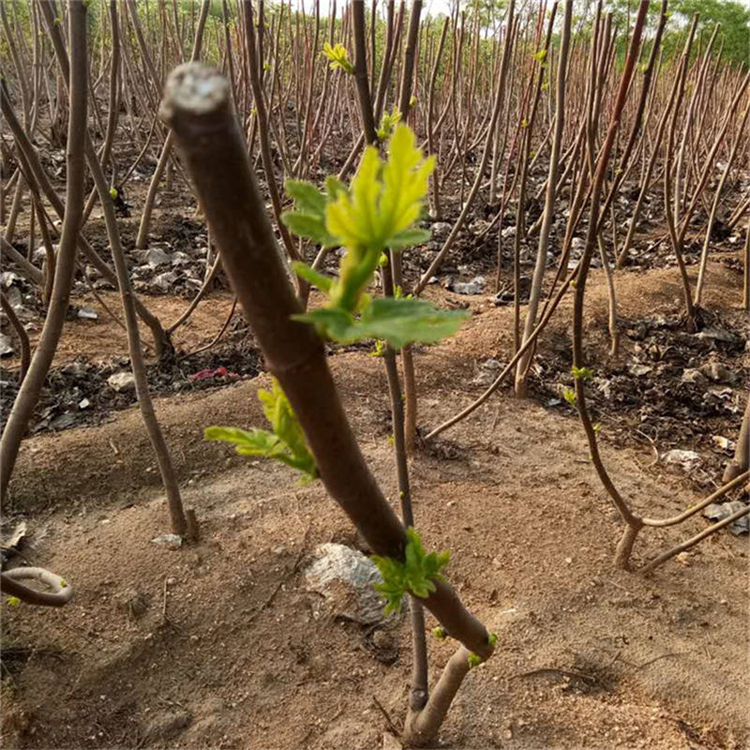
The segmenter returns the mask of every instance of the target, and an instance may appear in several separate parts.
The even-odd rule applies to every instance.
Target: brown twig
[[[596,676],[574,670],[550,667],[544,667],[519,674],[513,675],[508,679],[515,679],[524,678],[541,675],[557,675],[573,679],[578,679],[592,685],[601,686],[600,680]]]
[[[400,738],[401,734],[395,725],[391,718],[389,713],[374,694],[372,696],[372,700],[374,704],[378,709],[381,713],[385,719],[391,732],[395,735],[396,738]]]

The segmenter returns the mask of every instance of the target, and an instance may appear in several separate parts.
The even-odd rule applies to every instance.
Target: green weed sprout
[[[563,396],[566,402],[573,406],[576,404],[576,395],[574,390],[570,388],[566,388],[563,392]]]
[[[272,391],[259,391],[258,396],[263,405],[264,412],[274,431],[255,429],[247,431],[236,427],[212,426],[205,429],[204,436],[207,440],[228,442],[234,444],[236,452],[241,455],[258,455],[277,460],[301,472],[304,480],[310,481],[316,479],[318,475],[315,459],[308,445],[302,429],[290,404],[277,381],[273,379]]]
[[[445,640],[448,636],[447,632],[443,626],[437,626],[432,629],[432,634],[436,639],[441,640]]]
[[[406,531],[408,540],[405,551],[405,558],[403,562],[392,558],[372,555],[371,559],[375,562],[383,578],[383,584],[374,584],[374,588],[383,595],[386,600],[385,612],[400,611],[403,597],[407,592],[421,598],[426,598],[437,589],[434,580],[443,580],[440,571],[449,563],[450,551],[425,553],[419,534],[410,526]]]
[[[370,357],[379,358],[383,357],[385,353],[385,342],[382,340],[376,340],[373,351],[369,355]]]
[[[20,605],[21,601],[18,597],[11,595],[5,596],[6,605],[13,607]]]
[[[339,69],[348,74],[353,74],[354,70],[353,66],[349,59],[347,50],[342,44],[338,43],[332,47],[327,41],[321,54],[331,61],[330,66],[331,71]]]
[[[295,210],[283,214],[282,219],[293,233],[326,247],[346,247],[346,253],[340,263],[338,278],[328,277],[299,262],[292,265],[297,274],[324,292],[329,298],[324,306],[294,318],[314,325],[320,337],[347,344],[370,338],[383,339],[396,349],[413,342],[432,343],[454,334],[467,314],[463,311],[443,311],[420,299],[371,298],[366,291],[386,249],[398,250],[428,241],[429,233],[414,226],[422,213],[430,175],[434,167],[434,157],[425,158],[416,146],[414,133],[405,125],[397,124],[389,143],[388,159],[384,163],[375,147],[367,146],[357,173],[348,187],[334,177],[327,178],[324,193],[310,183],[292,180],[286,182],[286,191],[295,200]]]

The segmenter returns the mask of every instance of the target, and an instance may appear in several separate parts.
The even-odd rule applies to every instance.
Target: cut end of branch
[[[200,62],[182,64],[174,69],[168,77],[159,111],[159,117],[173,128],[183,115],[191,119],[209,116],[225,108],[230,100],[230,88],[228,80],[217,70]]]

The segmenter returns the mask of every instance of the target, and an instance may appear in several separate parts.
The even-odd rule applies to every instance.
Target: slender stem
[[[587,276],[597,236],[601,193],[604,179],[630,86],[649,4],[648,0],[641,0],[631,42],[606,137],[598,157],[592,182],[591,201],[591,211],[584,250],[576,283],[573,320],[573,366],[581,370],[585,367],[583,347],[583,314]],[[642,524],[617,489],[606,471],[598,449],[596,433],[587,410],[583,377],[576,377],[575,382],[576,403],[581,421],[588,440],[591,459],[600,479],[625,523],[633,527]],[[617,559],[620,564],[627,565],[627,560]]]
[[[87,108],[87,49],[86,28],[87,6],[75,0],[69,0],[68,15],[72,54],[70,64],[70,111],[66,157],[66,188],[65,211],[52,296],[38,345],[23,383],[17,395],[0,441],[0,488],[3,500],[6,496],[22,439],[37,403],[41,390],[57,349],[69,303],[72,284],[76,266],[76,250],[80,225],[83,212],[85,163],[84,154]]]
[[[500,108],[504,98],[505,84],[513,47],[513,34],[507,34],[505,43],[499,77],[492,108],[492,113],[481,158],[477,167],[476,176],[462,209],[445,242],[425,273],[421,277],[413,291],[417,295],[423,291],[429,280],[436,272],[443,260],[454,243],[466,219],[478,192],[492,151],[493,137],[500,113]],[[507,18],[507,24],[510,29],[513,25],[515,6],[515,0],[510,0]]]
[[[522,342],[525,343],[534,329],[547,262],[547,258],[552,225],[554,217],[560,153],[565,122],[565,99],[568,56],[569,52],[572,20],[572,0],[566,0],[556,83],[556,97],[555,124],[547,183],[547,188],[542,226],[538,242],[536,263],[529,298]],[[530,349],[517,365],[515,389],[517,397],[524,397],[526,390],[526,374],[531,362],[532,351]]]
[[[687,540],[675,546],[650,562],[641,569],[644,574],[649,573],[676,555],[694,546],[706,538],[750,513],[750,506],[744,506],[736,511],[731,515],[719,522],[710,526],[701,532]]]
[[[28,370],[31,358],[31,350],[29,337],[23,325],[16,314],[14,309],[10,302],[4,293],[0,290],[0,306],[7,317],[19,341],[21,349],[21,359],[19,373],[19,385],[23,383],[25,377]]]
[[[245,39],[247,47],[250,83],[252,87],[260,139],[262,161],[275,218],[285,248],[291,259],[297,261],[302,260],[285,225],[281,220],[282,207],[281,199],[276,181],[269,137],[269,123],[262,82],[263,68],[259,58],[262,53],[262,18],[259,23],[258,42],[256,46],[256,33],[253,23],[253,14],[251,0],[243,0],[245,15]]]

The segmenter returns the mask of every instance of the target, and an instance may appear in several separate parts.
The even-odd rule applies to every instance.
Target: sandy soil
[[[332,540],[367,549],[319,483],[302,488],[291,471],[235,456],[223,446],[202,443],[201,430],[210,423],[261,425],[263,418],[254,393],[269,381],[264,376],[219,390],[157,400],[158,414],[173,452],[186,503],[196,509],[203,530],[201,543],[174,553],[149,542],[169,528],[163,495],[137,409],[114,414],[106,425],[38,436],[24,443],[13,483],[11,516],[32,512],[33,560],[66,576],[76,588],[75,604],[55,612],[3,605],[3,645],[28,649],[3,682],[3,747],[70,748],[381,748],[389,728],[376,699],[398,727],[403,722],[411,657],[408,619],[374,631],[319,613],[320,601],[306,590],[301,572],[315,545]],[[461,748],[743,748],[748,743],[748,539],[720,534],[648,577],[616,571],[610,562],[621,525],[590,465],[582,432],[574,418],[501,395],[417,455],[412,462],[416,523],[428,547],[452,550],[448,575],[469,607],[500,635],[495,657],[469,675],[440,735],[440,745]],[[510,312],[474,297],[472,319],[456,338],[418,353],[421,423],[432,427],[471,401],[482,390],[468,384],[480,360],[508,354]],[[361,352],[333,355],[331,365],[369,463],[394,503],[397,498],[390,445],[385,376],[379,363]],[[603,431],[603,454],[620,491],[652,516],[673,514],[700,500],[690,481],[652,464],[651,447],[624,447]],[[675,314],[679,297],[674,268],[624,276],[619,287],[622,315]],[[737,274],[713,263],[706,305],[740,315]],[[694,518],[683,527],[644,534],[635,553],[640,562],[705,525]],[[606,346],[606,297],[600,280],[592,284],[587,319],[590,347]],[[194,323],[195,342],[219,325],[226,311],[226,299],[207,302]],[[539,349],[568,334],[567,301]],[[430,642],[433,678],[451,654],[451,644]],[[72,356],[78,347],[73,334],[65,350]]]

